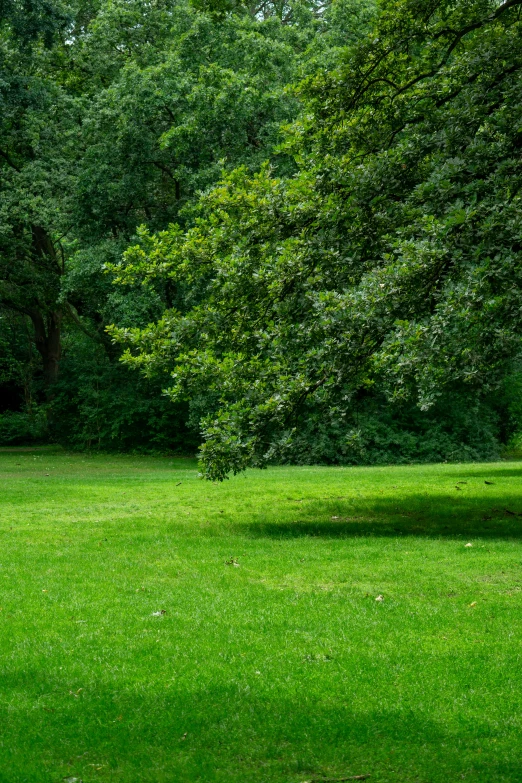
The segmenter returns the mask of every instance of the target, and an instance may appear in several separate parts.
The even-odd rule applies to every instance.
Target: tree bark
[[[58,380],[59,367],[59,363],[61,355],[61,328],[62,314],[61,310],[56,310],[50,313],[45,317],[37,310],[31,309],[29,314],[33,324],[35,337],[35,345],[42,358],[43,366],[44,380],[46,388],[48,389]]]
[[[44,381],[48,396],[51,388],[58,378],[61,349],[61,328],[63,316],[63,308],[59,302],[60,286],[60,279],[64,272],[64,260],[58,256],[54,242],[47,230],[41,226],[34,224],[30,226],[31,234],[30,245],[27,249],[25,257],[21,261],[30,272],[30,264],[34,269],[34,278],[39,282],[35,288],[22,284],[9,296],[2,296],[1,305],[18,313],[29,317],[33,325],[35,346],[42,359]]]
[[[34,327],[36,347],[42,358],[43,366],[44,382],[49,394],[50,387],[58,380],[59,366],[61,354],[61,325],[63,314],[61,308],[56,307],[44,313],[38,308],[31,309],[29,313]],[[59,278],[64,271],[59,262],[53,241],[46,229],[34,224],[31,228],[32,238],[32,251],[36,261],[42,263],[51,272]]]

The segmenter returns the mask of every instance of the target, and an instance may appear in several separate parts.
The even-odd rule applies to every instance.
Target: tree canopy
[[[143,226],[139,241],[114,268],[121,282],[153,288],[168,281],[176,292],[175,302],[156,323],[145,328],[112,330],[115,337],[128,342],[125,360],[149,373],[171,372],[170,396],[177,399],[206,394],[203,457],[207,477],[220,479],[249,465],[262,465],[284,453],[294,434],[301,410],[311,401],[343,419],[359,389],[378,384],[393,399],[412,397],[427,410],[447,388],[469,388],[476,394],[497,384],[508,363],[520,353],[522,303],[520,206],[522,119],[522,52],[520,0],[468,0],[457,4],[444,0],[384,0],[372,30],[360,43],[339,52],[335,67],[318,67],[299,85],[300,115],[289,127],[279,153],[293,158],[297,172],[278,172],[276,164],[267,164],[253,175],[245,165],[232,172],[202,198],[193,227],[176,225],[154,234]]]
[[[117,364],[121,349],[111,343],[105,331],[107,323],[140,326],[158,318],[176,295],[169,281],[153,290],[114,287],[103,266],[118,259],[144,221],[153,230],[165,229],[173,220],[189,228],[200,191],[212,186],[223,173],[240,165],[253,174],[265,160],[273,160],[280,124],[296,118],[300,100],[286,89],[315,61],[326,62],[343,40],[355,40],[371,18],[372,5],[361,0],[339,0],[334,11],[310,1],[224,9],[177,0],[84,0],[68,3],[11,1],[0,6],[0,327],[4,335],[2,366],[11,369],[2,379],[3,400],[10,400],[12,384],[18,388],[19,407],[45,402],[49,422],[65,422],[63,405],[76,400],[76,419],[69,419],[68,430],[91,431],[84,442],[89,445],[101,427],[121,444],[118,421],[128,421],[130,389],[142,386],[137,377]],[[158,379],[153,392],[150,387],[135,395],[136,408],[145,411],[160,402],[166,422],[170,419]],[[295,168],[291,155],[277,157],[277,166],[288,173]],[[156,410],[154,427],[162,428]],[[33,348],[41,358],[35,362]]]

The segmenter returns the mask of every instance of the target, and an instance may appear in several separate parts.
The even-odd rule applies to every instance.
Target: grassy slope
[[[218,781],[224,783],[299,783],[306,780],[371,774],[370,782],[521,781],[522,518],[505,512],[522,512],[522,463],[382,468],[284,468],[249,473],[218,486],[200,481],[191,461],[0,453],[0,656],[0,782],[54,783],[66,777],[123,783]],[[239,567],[224,562],[235,557]]]

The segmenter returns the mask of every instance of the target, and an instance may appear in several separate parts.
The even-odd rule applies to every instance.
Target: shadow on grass
[[[132,689],[92,683],[88,696],[60,700],[58,683],[44,681],[40,672],[34,672],[36,678],[22,684],[37,706],[26,711],[19,709],[6,721],[5,746],[11,748],[7,756],[0,749],[0,777],[4,783],[37,782],[73,779],[81,775],[91,780],[104,780],[112,773],[123,781],[228,781],[232,783],[295,783],[307,779],[368,773],[381,780],[380,774],[393,772],[393,781],[453,781],[473,772],[473,780],[515,782],[520,780],[519,750],[513,728],[505,725],[499,734],[497,716],[444,721],[411,706],[393,707],[391,694],[380,710],[370,703],[367,710],[351,709],[347,692],[325,701],[316,693],[302,692],[299,698],[263,693],[241,695],[235,686],[214,685],[199,691],[174,687],[167,693],[152,688],[138,696]],[[497,736],[512,749],[508,758],[490,743]],[[37,699],[42,691],[48,695],[41,706]],[[484,755],[476,756],[477,747],[486,749]],[[8,756],[8,767],[1,766]]]
[[[465,498],[461,496],[455,499],[448,495],[415,496],[391,498],[368,497],[360,500],[303,501],[295,511],[295,518],[291,520],[284,519],[282,513],[278,521],[265,517],[246,525],[236,526],[237,532],[254,537],[287,538],[310,537],[340,538],[370,536],[392,537],[403,536],[430,537],[468,537],[522,539],[522,495],[493,493],[487,498]],[[283,514],[289,516],[291,512]]]
[[[64,449],[61,445],[55,444],[47,444],[43,445],[16,446],[14,445],[0,446],[0,454],[13,455],[28,453],[35,453],[49,455],[61,455],[65,453]]]

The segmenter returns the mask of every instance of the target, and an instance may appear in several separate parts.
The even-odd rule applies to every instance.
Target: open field
[[[72,455],[25,451],[0,454],[0,655],[0,783],[57,783],[64,778],[121,783],[293,783],[370,774],[369,783],[521,782],[522,778],[522,515],[522,462],[382,468],[279,468],[245,474],[218,486],[198,480],[197,465],[190,460]]]

